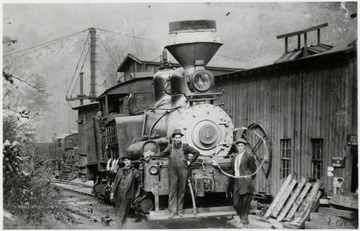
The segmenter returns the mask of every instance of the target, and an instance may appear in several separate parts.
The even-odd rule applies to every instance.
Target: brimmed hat
[[[127,159],[131,160],[131,159],[126,153],[122,158],[121,156],[121,160]]]
[[[172,139],[175,135],[179,135],[184,136],[181,132],[181,130],[179,129],[175,129],[172,135]]]
[[[240,138],[234,142],[237,144],[242,143],[246,145],[247,144],[249,143],[245,140],[246,139]]]

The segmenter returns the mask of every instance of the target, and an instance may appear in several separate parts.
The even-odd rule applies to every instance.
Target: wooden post
[[[83,74],[85,73],[81,72],[80,73],[80,95],[83,96]],[[83,99],[80,99],[80,104],[82,107],[83,103]]]
[[[307,33],[304,33],[304,56],[308,55],[307,54]]]
[[[285,37],[285,53],[289,52],[288,51],[288,37]]]

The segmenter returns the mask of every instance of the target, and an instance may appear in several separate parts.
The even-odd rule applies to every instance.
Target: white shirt
[[[237,156],[234,164],[235,176],[238,177],[240,176],[240,165],[243,155],[245,151],[244,149],[244,151],[238,154],[238,156]]]
[[[115,173],[117,173],[118,168],[118,164],[119,160],[117,159],[116,159],[112,162],[112,165],[111,170]]]
[[[106,170],[109,171],[111,170],[111,166],[112,158],[110,158],[107,163]]]

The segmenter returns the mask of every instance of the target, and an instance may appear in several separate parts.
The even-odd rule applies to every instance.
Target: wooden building
[[[225,91],[220,101],[225,103],[224,108],[233,120],[235,127],[248,126],[253,123],[258,123],[265,129],[272,145],[272,166],[270,175],[267,179],[260,173],[257,178],[257,190],[276,195],[287,176],[291,174],[298,180],[305,176],[315,180],[320,179],[327,195],[332,195],[334,191],[333,179],[343,179],[341,190],[347,192],[354,192],[358,187],[357,112],[357,56],[356,43],[332,49],[308,56],[303,55],[293,59],[284,58],[276,63],[230,74],[215,77],[216,92]]]
[[[134,78],[136,78],[140,75],[144,76],[145,75],[149,75],[153,76],[159,69],[161,65],[160,59],[159,57],[155,58],[141,54],[135,54],[129,53],[118,67],[117,71],[123,73],[123,77],[122,82],[125,82]],[[234,72],[246,69],[248,65],[252,64],[242,62],[211,60],[207,66],[206,69],[212,72],[215,76]],[[174,67],[180,67],[179,63],[170,58],[169,63]]]

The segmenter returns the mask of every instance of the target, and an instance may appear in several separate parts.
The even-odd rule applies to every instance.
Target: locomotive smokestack
[[[211,59],[220,47],[223,44],[218,41],[216,30],[216,22],[213,20],[188,20],[186,21],[181,21],[171,22],[169,25],[169,34],[173,39],[173,43],[165,47],[174,57],[185,69],[191,66],[205,66]]]

